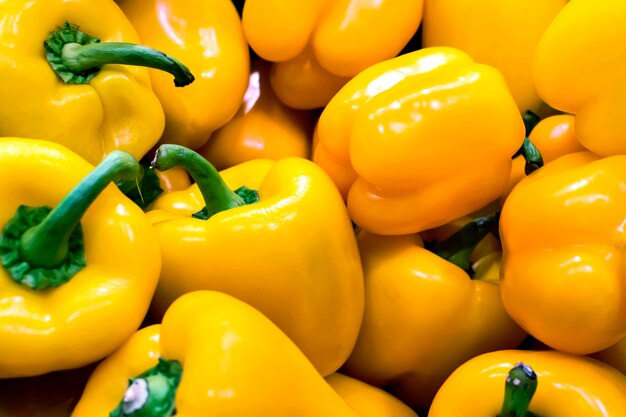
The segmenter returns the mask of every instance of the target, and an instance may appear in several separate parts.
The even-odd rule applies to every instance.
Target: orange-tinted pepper
[[[544,162],[547,163],[569,153],[581,152],[586,150],[578,140],[575,135],[574,123],[575,119],[574,115],[564,114],[560,114],[547,117],[541,120],[533,129],[529,135],[529,139],[537,148],[540,152]],[[516,157],[513,162],[509,184],[506,190],[500,199],[503,202],[505,198],[509,195],[514,186],[525,177],[525,162],[523,157]]]
[[[244,5],[242,22],[246,36],[253,50],[264,59],[276,62],[272,82],[279,98],[292,107],[311,108],[324,106],[335,92],[351,77],[368,67],[398,54],[416,31],[421,21],[423,0],[382,0],[374,2],[367,0],[307,0],[295,2],[288,0],[247,0]]]
[[[235,116],[224,126],[212,134],[210,140],[198,151],[219,170],[227,168],[249,160],[258,158],[275,159],[291,156],[305,158],[309,158],[311,142],[311,115],[307,112],[295,110],[284,105],[276,96],[269,82],[270,63],[256,58],[252,63],[252,67],[248,87],[242,104]]]
[[[270,75],[270,82],[278,98],[287,105],[296,109],[312,109],[324,107],[341,88],[348,82],[350,78],[338,76],[327,71],[320,66],[310,48],[306,47],[299,55],[292,59],[284,62],[278,62],[273,64]]]
[[[446,46],[422,49],[375,65],[362,72],[345,85],[322,112],[318,127],[319,142],[313,158],[331,177],[347,200],[348,208],[353,221],[362,228],[378,234],[403,234],[417,232],[439,226],[479,209],[497,198],[506,188],[511,167],[511,157],[522,145],[524,134],[523,120],[501,74],[491,67],[473,62],[469,56],[458,50]]]
[[[503,2],[488,0],[425,0],[423,23],[423,47],[448,46],[457,48],[465,52],[478,62],[493,66],[502,72],[520,111],[538,111],[542,103],[535,89],[532,77],[532,60],[537,43],[548,26],[568,0],[510,0]]]
[[[601,156],[626,154],[626,119],[621,111],[626,105],[626,44],[622,41],[626,35],[626,8],[624,2],[617,0],[608,0],[596,2],[584,0],[570,0],[546,30],[537,46],[533,62],[533,77],[537,90],[546,103],[559,110],[576,115],[576,136],[587,149]]]
[[[364,269],[365,283],[365,308],[363,322],[356,345],[342,372],[377,386],[390,387],[403,401],[414,407],[427,408],[439,387],[458,365],[478,354],[498,349],[515,348],[526,335],[507,314],[502,304],[498,282],[500,257],[498,252],[483,261],[478,261],[472,278],[462,269],[424,248],[419,235],[381,236],[361,231],[357,236]]]
[[[626,336],[626,281],[624,277],[624,233],[626,197],[626,156],[615,156],[602,159],[588,151],[566,155],[551,162],[524,179],[516,186],[506,200],[501,213],[500,232],[504,251],[501,289],[503,302],[509,314],[534,337],[552,348],[576,354],[587,354],[607,348]]]

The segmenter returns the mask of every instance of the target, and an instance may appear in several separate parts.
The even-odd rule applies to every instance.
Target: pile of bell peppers
[[[306,417],[617,417],[626,416],[626,207],[626,81],[626,6],[617,0],[468,1],[454,0],[217,0],[205,3],[182,0],[3,0],[0,9],[0,182],[0,417],[50,417],[292,416]]]

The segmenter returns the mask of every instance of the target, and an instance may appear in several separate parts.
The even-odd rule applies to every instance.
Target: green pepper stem
[[[101,43],[100,39],[80,31],[77,25],[66,22],[65,24],[53,31],[43,44],[47,59],[54,72],[67,84],[86,84],[97,75],[102,66],[108,64],[117,64],[141,66],[153,68],[165,71],[173,75],[175,86],[180,87],[187,85],[194,81],[194,77],[186,66],[174,58],[160,51],[147,47],[128,43],[116,42],[107,42]]]
[[[528,407],[535,392],[537,387],[537,376],[533,369],[529,366],[520,362],[513,367],[509,372],[506,379],[504,399],[500,413],[498,417],[523,417],[534,416],[528,411]]]
[[[67,256],[70,236],[91,204],[112,180],[121,176],[137,176],[139,172],[139,165],[133,156],[123,151],[115,150],[110,153],[98,166],[78,183],[67,195],[46,217],[41,223],[28,229],[22,236],[20,240],[20,252],[24,260],[34,267],[47,268],[53,268],[61,264]]]
[[[526,162],[525,165],[525,174],[530,176],[530,174],[544,165],[543,159],[541,154],[538,148],[530,141],[528,137],[525,137],[522,145],[520,149],[516,153],[513,157],[514,158],[520,155],[522,155]]]
[[[464,226],[451,236],[445,240],[434,244],[431,249],[432,252],[446,260],[458,266],[470,274],[471,270],[471,254],[480,241],[485,237],[494,226],[498,224],[500,212],[475,219]]]
[[[159,147],[156,152],[155,158],[152,164],[155,168],[161,171],[165,171],[174,167],[180,166],[188,172],[198,186],[206,204],[207,218],[219,212],[247,204],[243,199],[230,189],[221,177],[215,167],[199,154],[192,150],[183,146],[171,144],[164,144]]]
[[[525,128],[525,137],[522,145],[518,151],[511,157],[513,159],[521,155],[525,160],[525,175],[529,175],[536,170],[542,167],[544,163],[542,156],[538,148],[530,141],[529,136],[540,120],[539,116],[531,111],[526,111],[523,116],[523,120]]]
[[[147,47],[129,43],[115,42],[104,42],[84,45],[76,43],[69,43],[64,45],[62,51],[62,61],[68,69],[75,72],[81,72],[94,68],[98,68],[106,64],[119,64],[141,66],[158,69],[174,75],[174,84],[178,87],[186,86],[194,81],[194,77],[186,66],[174,58],[160,51]]]
[[[522,115],[525,128],[525,136],[528,137],[532,131],[540,121],[540,117],[536,114],[533,112],[529,110],[528,110]]]

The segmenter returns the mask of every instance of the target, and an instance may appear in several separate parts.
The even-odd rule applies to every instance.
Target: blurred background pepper
[[[564,155],[571,153],[587,151],[578,140],[575,135],[575,130],[574,126],[575,118],[573,115],[565,114],[559,114],[547,117],[538,122],[527,136],[530,141],[538,150],[544,163],[548,163]],[[520,156],[513,159],[511,174],[507,188],[499,198],[500,204],[504,204],[505,199],[509,195],[513,188],[518,183],[526,176],[525,171],[526,160]]]
[[[532,76],[532,60],[536,46],[547,27],[567,2],[567,0],[508,0],[504,2],[488,0],[425,0],[423,22],[423,47],[446,46],[457,48],[465,52],[477,62],[489,65],[499,70],[503,75],[521,113],[528,111],[538,112],[542,106],[542,102],[535,88]]]
[[[332,97],[350,78],[371,65],[396,56],[409,41],[421,24],[423,0],[383,0],[374,2],[367,0],[310,0],[294,2],[289,0],[247,0],[243,7],[243,27],[251,48],[264,59],[275,62],[271,76],[271,82],[279,98],[286,104],[294,108],[307,109],[324,106]]]
[[[256,57],[253,61],[247,90],[241,106],[233,118],[224,126],[212,134],[210,140],[198,151],[219,170],[224,169],[255,158],[278,159],[289,156],[305,158],[310,158],[314,113],[292,109],[283,104],[276,96],[269,82],[270,63]]]
[[[584,147],[601,156],[626,154],[626,119],[622,113],[626,103],[626,44],[623,40],[626,36],[626,3],[619,0],[608,0],[597,2],[582,0],[570,0],[546,30],[537,46],[533,61],[533,76],[537,90],[546,103],[559,110],[576,115],[575,131],[578,139]]]

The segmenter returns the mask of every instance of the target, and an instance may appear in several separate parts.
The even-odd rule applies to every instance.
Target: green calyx
[[[78,29],[78,26],[72,25],[66,22],[63,26],[52,32],[49,37],[44,43],[46,58],[54,71],[67,84],[87,84],[99,72],[100,67],[89,68],[81,71],[74,71],[69,68],[64,61],[63,56],[63,47],[67,44],[73,44],[86,45],[99,43],[100,39],[86,34]]]
[[[205,220],[222,211],[241,206],[258,202],[259,198],[257,191],[244,186],[234,191],[228,187],[212,164],[195,151],[179,145],[165,144],[158,147],[152,166],[161,171],[165,171],[179,165],[188,172],[198,186],[206,205],[202,210],[194,214],[193,217]]]
[[[234,193],[242,199],[244,205],[255,203],[259,201],[258,191],[248,188],[247,186],[243,186],[233,191]],[[203,220],[208,220],[209,216],[207,207],[204,207],[203,209],[197,212],[192,215],[193,218],[197,218]]]
[[[91,204],[111,181],[120,177],[133,178],[138,175],[139,165],[132,155],[122,151],[113,151],[91,172],[76,185],[55,208],[19,206],[14,215],[5,226],[0,235],[0,262],[13,280],[18,283],[36,290],[42,290],[53,287],[57,287],[67,282],[86,265],[84,243],[80,220]]]
[[[527,410],[537,388],[537,376],[533,369],[528,365],[520,362],[515,365],[508,373],[505,383],[505,390],[503,404],[500,413],[497,417],[539,417]]]
[[[159,358],[156,366],[129,380],[127,389],[122,399],[116,408],[110,412],[109,417],[169,417],[175,414],[175,395],[182,376],[183,367],[178,361]]]
[[[531,132],[540,120],[539,116],[530,111],[526,111],[523,117],[525,128],[525,137],[522,145],[520,148],[511,158],[515,158],[521,155],[525,160],[525,174],[529,175],[536,170],[543,166],[544,162],[541,154],[538,148],[528,139]]]
[[[173,75],[175,86],[180,87],[188,85],[194,81],[194,77],[186,66],[174,58],[155,49],[129,43],[115,42],[100,42],[99,38],[91,36],[79,30],[78,26],[67,22],[62,26],[50,33],[48,39],[44,41],[45,56],[55,73],[67,84],[87,84],[94,78],[105,64],[117,64],[141,66],[153,68],[165,71]]]
[[[71,233],[68,244],[68,254],[60,265],[52,269],[33,266],[22,258],[20,251],[20,239],[27,230],[41,223],[53,209],[47,206],[33,207],[20,205],[13,217],[6,225],[0,237],[0,257],[2,265],[16,282],[36,290],[42,290],[53,287],[58,287],[66,282],[87,265],[84,253],[84,243],[82,230],[79,224]]]
[[[471,275],[473,272],[471,268],[471,254],[480,241],[492,230],[498,226],[500,212],[475,219],[468,223],[447,239],[443,241],[428,245],[428,249],[444,259],[458,266]]]

